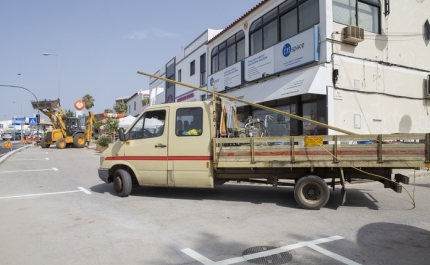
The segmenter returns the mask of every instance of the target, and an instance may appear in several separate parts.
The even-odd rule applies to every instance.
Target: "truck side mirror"
[[[124,141],[128,140],[129,136],[128,138],[128,134],[125,134],[124,131],[125,131],[124,128],[119,128],[118,133],[119,139],[120,141]]]

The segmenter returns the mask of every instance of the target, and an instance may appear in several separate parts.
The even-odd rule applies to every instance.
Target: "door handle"
[[[166,145],[164,145],[160,143],[156,145],[155,144],[155,148],[164,148],[168,146]]]

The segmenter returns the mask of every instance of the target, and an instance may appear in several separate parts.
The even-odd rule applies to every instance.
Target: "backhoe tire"
[[[131,193],[132,187],[132,180],[130,175],[127,171],[122,169],[119,169],[115,171],[113,178],[114,189],[119,197],[126,197]]]
[[[85,135],[83,133],[79,133],[74,136],[74,140],[73,143],[75,148],[83,148],[86,142]]]
[[[66,140],[64,138],[60,138],[56,141],[56,145],[57,149],[63,149],[65,148],[67,144],[66,145]]]
[[[50,146],[50,144],[45,143],[45,137],[42,137],[40,141],[40,144],[42,148],[49,148]]]
[[[297,181],[294,188],[294,196],[297,202],[302,208],[307,209],[314,210],[318,210],[322,207],[328,202],[330,194],[329,188],[326,182],[321,178],[317,176],[313,175],[309,175],[300,178]]]

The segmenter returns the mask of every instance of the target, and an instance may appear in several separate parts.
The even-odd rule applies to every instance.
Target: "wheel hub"
[[[310,184],[303,189],[303,193],[306,199],[309,200],[317,200],[319,198],[320,194],[320,192],[317,186]]]

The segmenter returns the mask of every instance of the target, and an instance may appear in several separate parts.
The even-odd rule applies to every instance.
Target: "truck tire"
[[[64,149],[66,146],[66,140],[64,138],[60,138],[56,141],[56,145],[57,149]]]
[[[313,175],[308,175],[310,176],[305,176],[300,178],[296,183],[294,189],[294,196],[296,201],[302,208],[307,209],[314,210],[318,210],[325,205],[328,201],[330,194],[329,188],[325,181],[321,178]]]
[[[40,141],[40,144],[42,148],[49,148],[50,146],[50,144],[47,144],[45,141],[45,137],[42,137]]]
[[[83,148],[86,142],[86,141],[85,137],[83,133],[79,133],[74,136],[74,140],[73,143],[75,148]]]
[[[114,189],[119,197],[126,197],[131,193],[132,187],[132,180],[130,175],[127,171],[122,169],[119,169],[115,171],[113,178]]]

